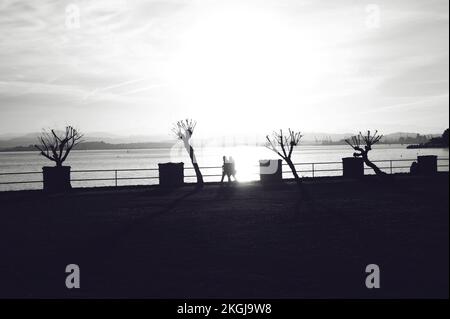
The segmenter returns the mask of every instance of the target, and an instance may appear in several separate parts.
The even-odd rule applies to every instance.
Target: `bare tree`
[[[292,154],[294,147],[298,145],[302,136],[300,132],[295,132],[288,128],[289,135],[284,135],[282,130],[273,133],[271,139],[268,134],[266,137],[267,141],[266,147],[276,153],[287,163],[291,170],[297,183],[301,182],[295,167],[291,159]]]
[[[379,142],[384,135],[378,135],[377,129],[373,135],[372,135],[370,131],[367,131],[367,135],[363,135],[360,131],[357,136],[353,136],[350,141],[350,139],[345,139],[346,143],[350,145],[356,152],[352,155],[355,157],[361,157],[366,165],[371,168],[375,171],[376,175],[386,175],[386,173],[380,170],[373,162],[368,159],[368,154],[371,149],[372,151],[372,146]]]
[[[41,153],[41,155],[55,162],[57,167],[61,167],[63,163],[67,158],[73,147],[80,143],[82,139],[83,135],[71,126],[67,126],[64,132],[59,133],[54,130],[44,131],[38,138],[40,144],[35,146]]]
[[[200,185],[203,185],[204,181],[199,167],[196,158],[194,150],[190,142],[193,133],[196,126],[196,122],[187,118],[186,120],[183,120],[176,122],[172,130],[178,139],[182,140],[191,160],[192,164],[194,168],[197,179],[197,183]]]

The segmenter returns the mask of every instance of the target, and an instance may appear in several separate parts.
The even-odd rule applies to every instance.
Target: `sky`
[[[145,1],[141,0],[36,0],[30,1],[0,0],[0,134],[20,134],[52,127],[60,128],[70,124],[85,132],[103,132],[132,135],[144,134],[169,135],[172,123],[179,119],[190,118],[197,120],[197,131],[200,136],[247,134],[264,134],[279,128],[290,128],[310,132],[344,133],[377,128],[382,133],[405,132],[439,133],[449,126],[449,5],[447,0],[394,0],[382,1],[340,0],[336,1],[316,0],[188,0]]]

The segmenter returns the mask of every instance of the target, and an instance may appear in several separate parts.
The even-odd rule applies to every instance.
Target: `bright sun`
[[[251,120],[258,118],[258,112],[264,112],[272,122],[285,114],[279,114],[280,105],[293,108],[298,107],[298,101],[319,81],[324,65],[317,53],[317,35],[290,27],[288,21],[270,11],[265,12],[243,7],[222,8],[213,11],[209,10],[195,19],[196,23],[184,33],[180,48],[171,64],[170,78],[184,104],[199,118],[206,112],[210,113],[212,108],[227,109],[229,114],[238,114],[233,119],[237,125],[247,123]]]

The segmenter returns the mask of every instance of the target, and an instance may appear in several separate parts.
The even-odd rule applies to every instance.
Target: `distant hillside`
[[[138,144],[153,143],[157,144],[161,143],[165,143],[169,144],[168,137],[145,135],[123,136],[114,135],[106,133],[86,133],[83,139],[86,143],[95,143],[91,145],[92,147],[97,143],[115,144],[119,145],[130,144]],[[20,136],[3,136],[0,140],[0,149],[22,147],[28,148],[30,144],[31,145],[37,144],[38,136],[42,133],[36,132]],[[99,144],[99,147],[104,147],[105,145]]]
[[[148,149],[167,148],[173,146],[173,143],[159,142],[137,143],[128,143],[116,144],[106,143],[102,141],[100,142],[85,142],[81,143],[74,148],[74,150],[114,150],[141,149]],[[33,144],[28,146],[20,146],[0,149],[0,152],[9,152],[32,151],[37,151]]]
[[[446,129],[442,135],[437,137],[432,138],[428,141],[417,144],[408,145],[407,149],[427,148],[448,148],[449,146],[449,129]]]
[[[0,141],[0,149],[7,148],[11,148],[21,146],[25,146],[35,144],[40,133],[31,133],[21,136],[17,137],[3,137]]]
[[[418,133],[406,133],[398,132],[400,133],[385,134],[379,143],[382,144],[402,144],[425,143],[430,140],[440,135],[436,134],[422,135]],[[350,137],[353,135],[348,135],[348,136],[337,141],[333,140],[330,138],[322,140],[322,145],[337,145],[346,144],[345,139]]]
[[[86,133],[84,139],[84,143],[80,144],[77,149],[82,150],[134,149],[160,148],[173,146],[175,139],[170,139],[170,136],[146,135],[141,135],[121,136],[101,132],[97,133]],[[211,137],[202,139],[197,137],[193,142],[213,146],[238,145],[264,145],[265,141],[265,135],[257,134],[253,136],[233,136]],[[41,134],[37,132],[19,136],[4,135],[0,139],[0,151],[34,151],[35,149],[33,145],[37,143],[37,138]],[[345,139],[357,133],[339,133],[304,132],[302,140],[303,145],[340,145],[345,144]],[[380,143],[389,144],[421,144],[425,143],[433,138],[441,136],[438,134],[421,135],[417,133],[413,133],[397,132],[399,133],[386,134]]]

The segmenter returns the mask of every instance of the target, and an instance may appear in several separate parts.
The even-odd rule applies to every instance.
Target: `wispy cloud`
[[[35,130],[53,124],[74,121],[87,130],[104,131],[143,129],[164,132],[173,119],[179,116],[195,116],[209,128],[226,132],[229,122],[258,114],[260,121],[251,128],[239,128],[240,122],[236,122],[236,130],[258,130],[258,125],[281,124],[287,119],[283,112],[259,112],[268,108],[282,109],[293,119],[300,118],[298,125],[304,124],[308,130],[351,130],[353,123],[363,123],[386,130],[396,130],[386,117],[389,112],[396,115],[399,125],[427,131],[439,131],[448,124],[448,0],[424,0],[377,1],[379,25],[371,29],[367,24],[369,1],[342,0],[338,1],[269,1],[243,0],[239,1],[159,0],[110,0],[106,1],[80,0],[2,0],[0,6],[0,133]],[[346,113],[344,122],[336,123],[336,112]],[[80,25],[69,25],[73,15],[78,13]],[[424,112],[440,114],[422,122]],[[231,115],[223,111],[224,106],[231,108]],[[75,6],[79,11],[68,11],[69,5]],[[226,117],[216,124],[219,114]],[[109,119],[99,123],[98,118]],[[237,34],[239,39],[228,38]]]

